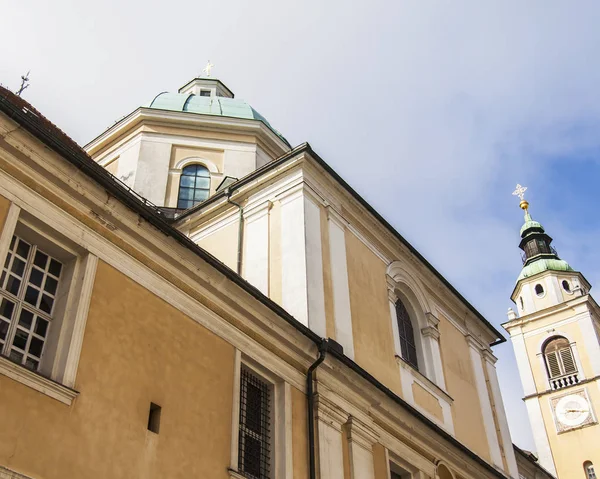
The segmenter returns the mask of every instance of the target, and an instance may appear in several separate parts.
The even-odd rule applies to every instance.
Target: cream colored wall
[[[201,477],[228,478],[227,469],[230,457],[231,431],[231,419],[234,351],[233,347],[101,261],[98,266],[75,388],[81,393],[71,408],[4,376],[0,376],[0,403],[4,412],[0,432],[0,463],[33,477],[48,479],[110,477],[176,478]],[[157,436],[146,430],[150,401],[162,406],[160,432]]]
[[[294,468],[293,475],[293,479],[307,479],[309,475],[308,468],[308,457],[307,422],[307,404],[306,395],[301,391],[292,387],[292,432],[293,464]]]
[[[238,232],[239,220],[232,223],[197,241],[198,245],[206,250],[234,271],[237,271]]]
[[[331,266],[329,227],[327,213],[325,208],[320,207],[320,221],[321,241],[323,268],[323,276],[326,324],[326,332],[328,338],[336,339],[335,326],[332,277]]]
[[[416,382],[412,384],[412,390],[414,399],[417,404],[439,420],[441,422],[443,422],[443,415],[441,406],[437,398],[417,383]]]
[[[386,265],[376,256],[353,234],[347,230],[346,235],[347,260],[355,354],[355,361],[398,395],[402,396],[400,377],[396,361],[393,335],[387,294],[386,273]]]
[[[10,202],[5,198],[1,196],[0,197],[0,231],[2,231],[7,214],[10,207]]]
[[[278,304],[282,305],[282,256],[281,233],[281,203],[278,201],[274,201],[269,212],[269,297]]]
[[[568,478],[584,477],[583,472],[583,462],[589,460],[596,466],[596,471],[600,470],[600,425],[595,425],[557,434],[550,402],[550,397],[566,393],[569,390],[562,390],[552,395],[542,396],[540,402],[543,418],[547,429],[552,452],[559,479]],[[600,414],[600,381],[595,381],[586,385],[587,389],[597,420]]]
[[[440,332],[440,347],[448,394],[454,399],[452,406],[452,412],[456,438],[486,460],[490,460],[490,454],[483,422],[482,411],[478,396],[467,342],[463,334],[454,327],[445,317],[441,316],[438,327]]]

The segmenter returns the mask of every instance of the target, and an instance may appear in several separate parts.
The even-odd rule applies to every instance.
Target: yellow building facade
[[[560,259],[550,244],[552,240],[546,233],[541,224],[531,218],[526,200],[520,203],[525,210],[525,222],[521,230],[521,247],[524,251],[524,265],[512,295],[518,314],[509,309],[509,321],[503,325],[510,334],[514,348],[525,395],[524,399],[529,415],[540,464],[559,478],[595,479],[600,462],[600,429],[597,418],[600,401],[600,327],[598,306],[589,293],[590,286],[582,274],[573,270],[565,261]]]
[[[30,105],[3,88],[0,92],[0,255],[4,266],[0,283],[0,412],[0,478],[188,477],[298,479],[519,478],[519,471],[504,411],[491,346],[505,340],[420,254],[344,182],[307,144],[294,148],[260,115],[216,79],[194,79],[176,94],[160,95],[110,128],[82,150]]]

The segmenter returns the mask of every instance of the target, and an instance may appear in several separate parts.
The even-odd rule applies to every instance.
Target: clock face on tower
[[[558,432],[562,432],[570,429],[575,428],[595,422],[592,411],[586,391],[582,389],[559,397],[552,398],[552,401]]]

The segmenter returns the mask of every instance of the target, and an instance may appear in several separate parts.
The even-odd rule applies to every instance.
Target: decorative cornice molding
[[[428,326],[421,329],[421,334],[425,337],[430,337],[434,339],[439,341],[440,335],[440,334],[439,330],[435,327],[431,326]]]
[[[315,407],[318,420],[331,427],[341,432],[342,430],[342,425],[346,423],[348,419],[348,413],[342,410],[339,406],[328,399],[321,394],[317,393],[315,396]]]
[[[368,451],[372,451],[372,445],[378,442],[379,436],[375,429],[369,425],[353,416],[350,416],[346,425],[347,437],[350,444],[356,444],[362,447]]]

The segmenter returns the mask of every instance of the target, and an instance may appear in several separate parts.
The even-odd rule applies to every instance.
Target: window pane
[[[182,177],[183,175],[192,176],[196,176],[197,166],[198,165],[190,165],[183,168],[182,173]]]
[[[30,286],[28,286],[25,295],[25,301],[31,305],[35,307],[37,307],[37,303],[39,294],[39,291],[34,288]]]
[[[42,350],[43,346],[43,342],[41,339],[33,337],[31,340],[28,353],[37,357],[37,358],[41,357]]]
[[[3,343],[6,339],[6,336],[8,331],[9,325],[9,323],[5,321],[1,320],[0,321],[0,339]]]
[[[45,337],[47,332],[48,326],[48,322],[38,316],[35,328],[35,333],[43,337]]]
[[[19,363],[22,363],[24,355],[21,353],[17,351],[13,350],[11,350],[9,357],[10,359]]]
[[[15,304],[11,301],[5,298],[2,298],[0,304],[0,316],[1,316],[8,319],[9,320],[11,319]]]
[[[27,258],[29,254],[30,249],[30,245],[19,239],[19,243],[17,247],[16,253],[20,256],[24,258]]]
[[[44,273],[35,267],[33,267],[30,274],[29,282],[39,287],[41,286],[44,275]]]
[[[195,180],[194,176],[184,176],[182,175],[180,179],[180,186],[183,187],[190,187],[194,188]]]
[[[25,262],[19,258],[15,257],[12,264],[11,271],[20,277],[23,277],[23,275],[25,267]]]
[[[195,190],[195,194],[194,197],[195,201],[200,202],[198,201],[203,201],[208,198],[208,191],[206,190]]]
[[[33,317],[34,317],[33,313],[30,312],[24,309],[22,309],[20,314],[19,321],[19,325],[29,330],[31,329],[31,326],[33,322]]]
[[[57,280],[51,277],[47,277],[45,282],[44,289],[47,292],[52,295],[55,295],[57,288],[58,284]]]
[[[28,337],[28,334],[24,331],[20,329],[17,329],[13,342],[13,346],[14,346],[20,349],[25,350]]]
[[[197,177],[195,187],[198,188],[202,188],[209,189],[210,187],[210,178],[206,177]]]
[[[15,277],[11,275],[10,274],[7,282],[6,289],[6,290],[16,296],[18,294],[21,283],[22,282]]]
[[[35,371],[36,370],[37,370],[39,366],[39,362],[31,358],[27,358],[26,363],[25,361],[25,366]]]
[[[49,257],[40,251],[37,251],[35,255],[34,262],[34,264],[45,270],[48,258]]]
[[[50,274],[55,275],[53,276],[59,277],[61,273],[62,268],[62,264],[56,260],[55,259],[51,259],[49,269]]]
[[[194,190],[191,188],[181,188],[179,194],[179,199],[184,200],[192,200],[193,198],[193,194]]]
[[[51,313],[54,300],[53,298],[45,294],[43,294],[40,302],[39,309],[49,314]]]

